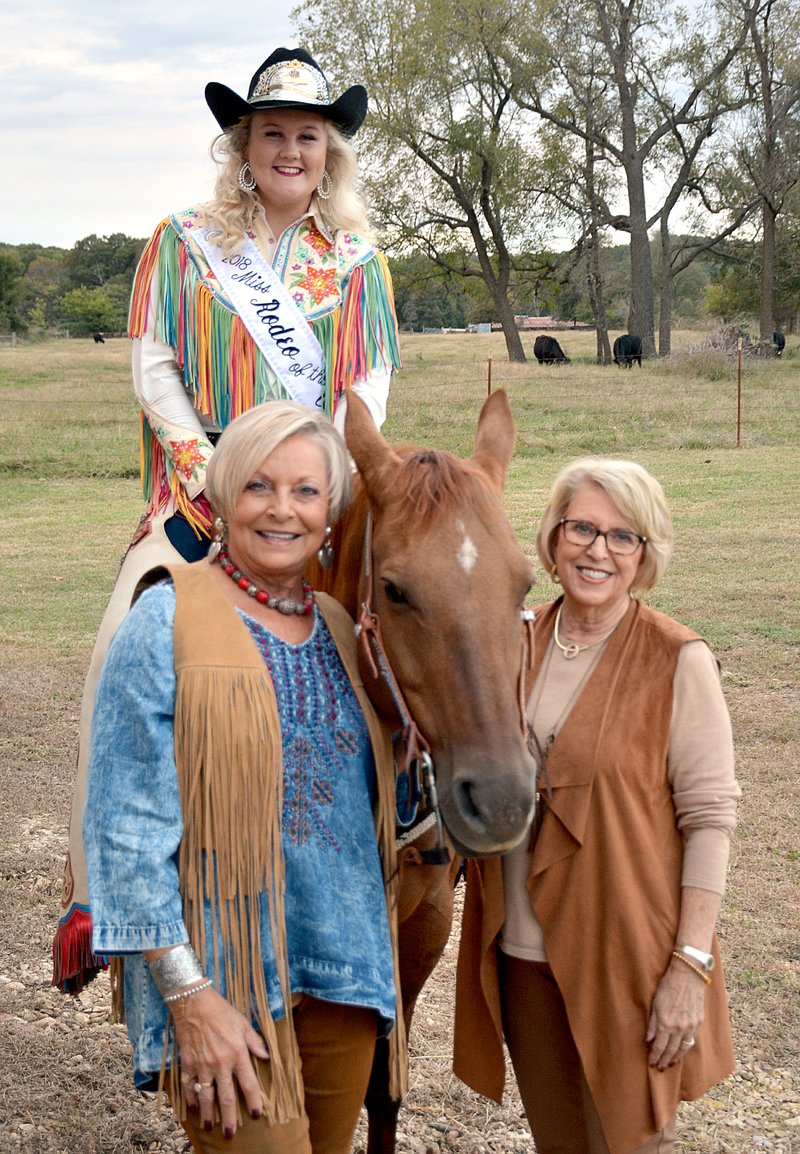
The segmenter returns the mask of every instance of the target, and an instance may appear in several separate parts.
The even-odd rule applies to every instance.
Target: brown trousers
[[[241,1101],[242,1122],[233,1138],[225,1138],[218,1123],[210,1132],[199,1128],[197,1115],[188,1114],[182,1123],[195,1151],[206,1154],[349,1154],[370,1075],[376,1040],[377,1017],[374,1011],[346,1005],[339,1005],[304,996],[293,1009],[293,1019],[301,1057],[305,1104],[305,1117],[277,1126],[269,1126],[264,1118],[252,1119]],[[259,1060],[257,1064],[265,1089],[270,1085],[270,1064]],[[288,1032],[285,1021],[278,1023],[279,1045]]]
[[[537,1154],[609,1154],[599,1117],[583,1072],[582,1064],[572,1037],[562,997],[547,963],[525,961],[498,951],[504,1035],[526,1114],[535,1141]],[[630,1154],[674,1154],[675,1121]]]

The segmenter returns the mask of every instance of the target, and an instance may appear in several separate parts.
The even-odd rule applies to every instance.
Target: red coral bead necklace
[[[304,580],[302,584],[303,594],[303,601],[299,602],[290,598],[278,598],[246,576],[231,559],[225,547],[219,550],[218,560],[224,571],[243,591],[262,605],[285,615],[308,615],[312,610],[315,599],[311,586]]]

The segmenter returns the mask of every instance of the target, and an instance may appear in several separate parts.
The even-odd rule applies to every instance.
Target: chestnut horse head
[[[367,510],[371,520],[371,610],[378,619],[385,652],[413,720],[429,746],[435,768],[442,819],[458,853],[469,856],[503,853],[521,841],[528,828],[535,799],[535,764],[526,744],[521,705],[524,654],[521,609],[532,580],[532,566],[520,549],[502,503],[503,488],[515,441],[515,427],[505,393],[495,392],[484,404],[477,427],[473,457],[463,462],[445,451],[390,447],[374,425],[364,404],[351,392],[346,420],[346,440],[361,477],[361,491],[338,536],[336,578],[326,584],[358,620],[364,595],[363,573],[358,604],[353,596],[361,569]],[[380,711],[382,694],[365,672],[365,685]]]

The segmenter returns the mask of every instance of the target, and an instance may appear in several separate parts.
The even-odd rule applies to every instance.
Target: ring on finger
[[[203,1082],[199,1081],[195,1081],[192,1087],[195,1093],[198,1094],[205,1090],[210,1089],[213,1085],[213,1081],[207,1081]]]
[[[694,1046],[697,1040],[694,1037],[684,1038],[680,1045],[690,1048]]]

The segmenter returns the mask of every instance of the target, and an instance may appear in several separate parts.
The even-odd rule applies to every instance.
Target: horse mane
[[[474,508],[489,510],[497,506],[497,492],[480,467],[470,460],[464,461],[443,450],[410,448],[396,450],[402,463],[392,482],[392,509],[387,511],[387,523],[392,524],[394,520],[407,522],[410,509],[414,513],[416,527],[425,529],[467,501]]]

